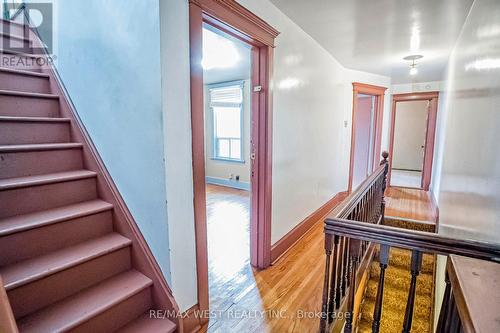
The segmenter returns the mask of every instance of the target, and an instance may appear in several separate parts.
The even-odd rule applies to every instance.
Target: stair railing
[[[417,282],[422,266],[423,253],[446,255],[456,255],[485,260],[500,262],[500,246],[488,243],[448,238],[434,233],[405,229],[382,225],[385,212],[385,204],[384,193],[386,185],[388,167],[387,160],[388,154],[383,152],[384,159],[377,170],[338,206],[325,220],[325,270],[322,301],[322,315],[320,321],[320,332],[340,332],[343,328],[346,333],[355,331],[355,297],[358,292],[364,292],[360,288],[361,278],[371,263],[376,246],[378,246],[380,266],[380,272],[372,324],[372,332],[379,332],[383,313],[382,309],[385,271],[389,264],[389,254],[391,246],[411,250],[411,261],[409,274],[410,284],[402,329],[403,333],[411,332]],[[448,328],[468,326],[458,324],[455,307],[449,281],[445,281],[448,285],[443,306],[447,314],[442,312],[438,324],[438,332],[455,332]],[[451,320],[454,312],[454,325],[445,325],[441,321]]]
[[[352,240],[347,237],[325,233],[325,242],[326,263],[322,301],[322,317],[320,323],[320,331],[324,333],[336,320],[336,313],[345,312],[346,307],[353,308],[355,295],[352,291],[359,282],[362,273],[368,268],[372,258],[374,249],[368,241],[362,241]],[[359,221],[372,224],[379,224],[383,221],[385,212],[385,202],[384,193],[386,188],[388,168],[388,152],[382,152],[383,159],[377,169],[330,214],[328,218],[336,218]],[[352,313],[350,317],[342,318],[346,323],[346,330],[352,329],[353,320]]]

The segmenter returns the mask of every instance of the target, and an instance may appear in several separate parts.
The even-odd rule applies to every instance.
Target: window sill
[[[245,160],[229,159],[228,158],[212,157],[211,160],[223,162],[236,163],[241,164],[245,164]]]

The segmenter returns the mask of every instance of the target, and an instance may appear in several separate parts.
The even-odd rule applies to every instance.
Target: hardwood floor
[[[386,193],[386,216],[391,216],[432,222],[436,222],[437,214],[437,210],[431,198],[431,193],[418,189],[395,187],[389,187]]]
[[[321,305],[322,282],[324,270],[324,250],[323,223],[318,223],[291,249],[267,270],[259,271],[250,266],[249,261],[248,229],[249,225],[249,199],[248,192],[210,185],[207,187],[209,262],[210,307],[212,317],[204,330],[211,332],[317,332]],[[391,188],[387,200],[387,211],[398,216],[409,218],[429,219],[432,215],[429,196],[416,190],[395,188]]]

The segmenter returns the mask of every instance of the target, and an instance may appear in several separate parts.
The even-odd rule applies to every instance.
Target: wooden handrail
[[[352,192],[326,217],[328,218],[346,218],[351,213],[353,209],[360,201],[363,197],[368,191],[374,183],[374,182],[382,177],[384,173],[387,174],[388,164],[387,158],[388,156],[387,152],[382,153],[383,159],[377,169]]]
[[[0,333],[19,333],[16,323],[7,295],[5,290],[3,281],[0,275]]]
[[[453,254],[491,261],[500,262],[500,246],[490,243],[471,240],[460,240],[447,237],[432,233],[398,228],[389,226],[368,224],[366,223],[349,220],[334,218],[328,218],[325,222],[325,233],[378,243],[412,250],[415,249],[423,252],[440,254],[445,255]]]

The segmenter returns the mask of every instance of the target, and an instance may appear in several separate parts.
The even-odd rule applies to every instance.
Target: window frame
[[[209,92],[208,94],[209,98],[208,103],[212,120],[212,153],[211,160],[235,163],[245,163],[244,154],[245,154],[244,145],[244,107],[245,96],[244,85],[244,80],[237,80],[235,81],[231,81],[211,84],[207,86]],[[240,109],[240,146],[241,158],[237,159],[237,158],[224,157],[218,156],[217,152],[218,152],[217,148],[219,138],[217,137],[216,128],[216,114],[213,106],[212,106],[210,90],[218,88],[232,87],[233,86],[239,86],[242,94],[242,103],[219,102],[217,106],[224,107],[235,107]],[[235,140],[238,138],[221,138],[229,140],[229,157],[231,154],[231,140]]]

